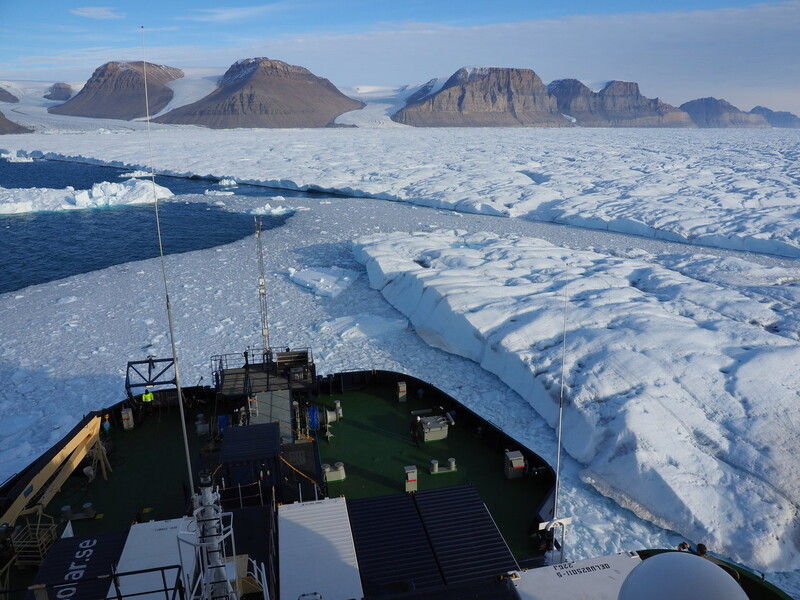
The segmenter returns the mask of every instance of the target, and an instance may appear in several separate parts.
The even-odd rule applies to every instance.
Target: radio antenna
[[[181,420],[183,438],[189,485],[191,492],[194,493],[194,487],[185,416],[184,415],[183,396],[180,382],[178,361],[173,322],[166,271],[161,230],[160,226],[158,196],[156,186],[151,136],[150,111],[148,93],[144,35],[144,28],[142,25],[141,29],[142,37],[142,62],[144,82],[146,118],[146,125],[152,194],[155,212],[157,234],[168,322],[175,376],[174,380],[177,392],[178,404]]]
[[[545,530],[550,534],[549,564],[555,564],[564,563],[566,536],[566,526],[572,522],[572,517],[558,518],[558,506],[560,482],[560,467],[562,447],[562,432],[565,386],[566,344],[567,331],[568,281],[565,279],[564,292],[562,347],[559,407],[557,429],[557,453],[555,473],[554,501],[553,506],[553,517],[551,521],[539,523],[539,530]],[[556,537],[560,531],[560,542]]]

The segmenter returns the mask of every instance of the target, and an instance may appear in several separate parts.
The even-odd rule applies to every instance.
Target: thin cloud
[[[74,15],[85,18],[100,20],[120,19],[125,18],[126,14],[117,13],[113,7],[81,7],[79,8],[71,9],[69,12]]]
[[[202,9],[198,9],[195,15],[183,17],[184,20],[203,22],[228,23],[239,21],[245,21],[288,8],[286,3],[281,2],[264,5],[245,7],[226,7]]]
[[[145,33],[164,32],[170,32],[179,30],[179,26],[167,26],[163,27],[145,27],[144,29]],[[133,32],[137,33],[141,33],[141,27],[137,27]]]

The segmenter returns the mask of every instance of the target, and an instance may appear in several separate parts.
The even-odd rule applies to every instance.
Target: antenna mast
[[[555,475],[555,482],[553,512],[553,520],[539,523],[539,530],[546,530],[551,536],[551,547],[549,553],[549,564],[558,564],[564,562],[566,538],[566,526],[572,522],[572,517],[558,518],[558,506],[560,482],[560,467],[562,446],[561,442],[562,436],[563,412],[565,384],[566,346],[568,293],[567,295],[568,281],[565,280],[564,292],[561,375],[558,419],[557,430],[557,453]],[[561,536],[559,541],[556,537],[559,530]]]
[[[261,330],[263,349],[267,353],[270,347],[269,330],[267,314],[266,282],[264,264],[263,245],[261,237],[262,227],[262,223],[260,219],[255,217],[256,239],[258,254],[258,264],[259,270],[258,287],[260,306]]]
[[[175,382],[182,428],[185,454],[189,485],[192,493],[194,492],[194,487],[190,455],[189,451],[183,402],[183,396],[180,381],[176,346],[166,273],[158,206],[158,198],[156,190],[155,175],[152,149],[149,105],[144,38],[144,29],[142,25],[142,56],[145,97],[146,119],[146,125],[153,198],[155,212],[158,241],[169,330],[175,375]]]

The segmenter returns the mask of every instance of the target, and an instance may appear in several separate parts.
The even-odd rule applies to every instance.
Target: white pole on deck
[[[149,100],[148,95],[144,35],[144,28],[142,25],[142,48],[144,85],[145,93],[146,123],[148,147],[148,155],[151,173],[152,191],[155,213],[162,274],[169,330],[175,375],[175,379],[181,423],[190,493],[194,493],[194,485],[183,404],[183,396],[180,382],[178,362],[173,323],[166,272],[160,224],[153,158],[151,136]]]

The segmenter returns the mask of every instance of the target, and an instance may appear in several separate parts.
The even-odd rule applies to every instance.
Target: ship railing
[[[252,558],[248,558],[248,565],[247,576],[255,580],[261,589],[264,600],[270,600],[268,581],[265,565],[263,563],[257,562]]]
[[[236,507],[241,508],[253,506],[265,506],[262,483],[260,479],[252,483],[243,485],[239,484],[229,487],[220,487],[221,504],[227,509],[235,508]]]
[[[151,568],[115,574],[112,579],[113,596],[111,589],[106,598],[115,598],[118,600],[143,596],[148,596],[163,592],[165,600],[185,600],[186,597],[182,579],[182,569],[180,565],[174,565],[172,566]],[[162,586],[150,590],[124,594],[121,591],[121,580],[126,577],[131,577],[137,575],[142,575],[156,572],[160,573]],[[168,585],[167,578],[167,571],[174,571],[175,571],[174,583]],[[56,595],[59,600],[62,596]]]
[[[272,347],[263,349],[249,349],[245,352],[228,353],[211,356],[211,369],[216,383],[219,384],[222,371],[229,369],[242,369],[247,364],[254,370],[267,370],[267,365],[288,366],[296,366],[300,367],[314,364],[311,347],[292,348],[288,347]]]
[[[172,565],[138,570],[114,573],[91,577],[85,577],[78,581],[54,584],[34,584],[26,588],[20,589],[0,591],[0,596],[7,597],[19,597],[21,593],[30,593],[35,600],[64,600],[70,598],[76,598],[87,597],[81,590],[86,590],[89,584],[96,582],[109,581],[108,592],[103,596],[108,599],[122,600],[147,596],[152,598],[162,594],[165,600],[186,600],[180,565]],[[153,573],[160,573],[161,585],[146,590],[129,593],[122,593],[126,584],[123,579],[137,576],[141,581],[141,576]],[[169,583],[169,571],[175,571],[174,581]]]
[[[13,555],[0,569],[0,590],[6,590],[9,588],[10,580],[10,571],[15,562]],[[9,594],[5,592],[0,591],[0,600],[8,600]]]

